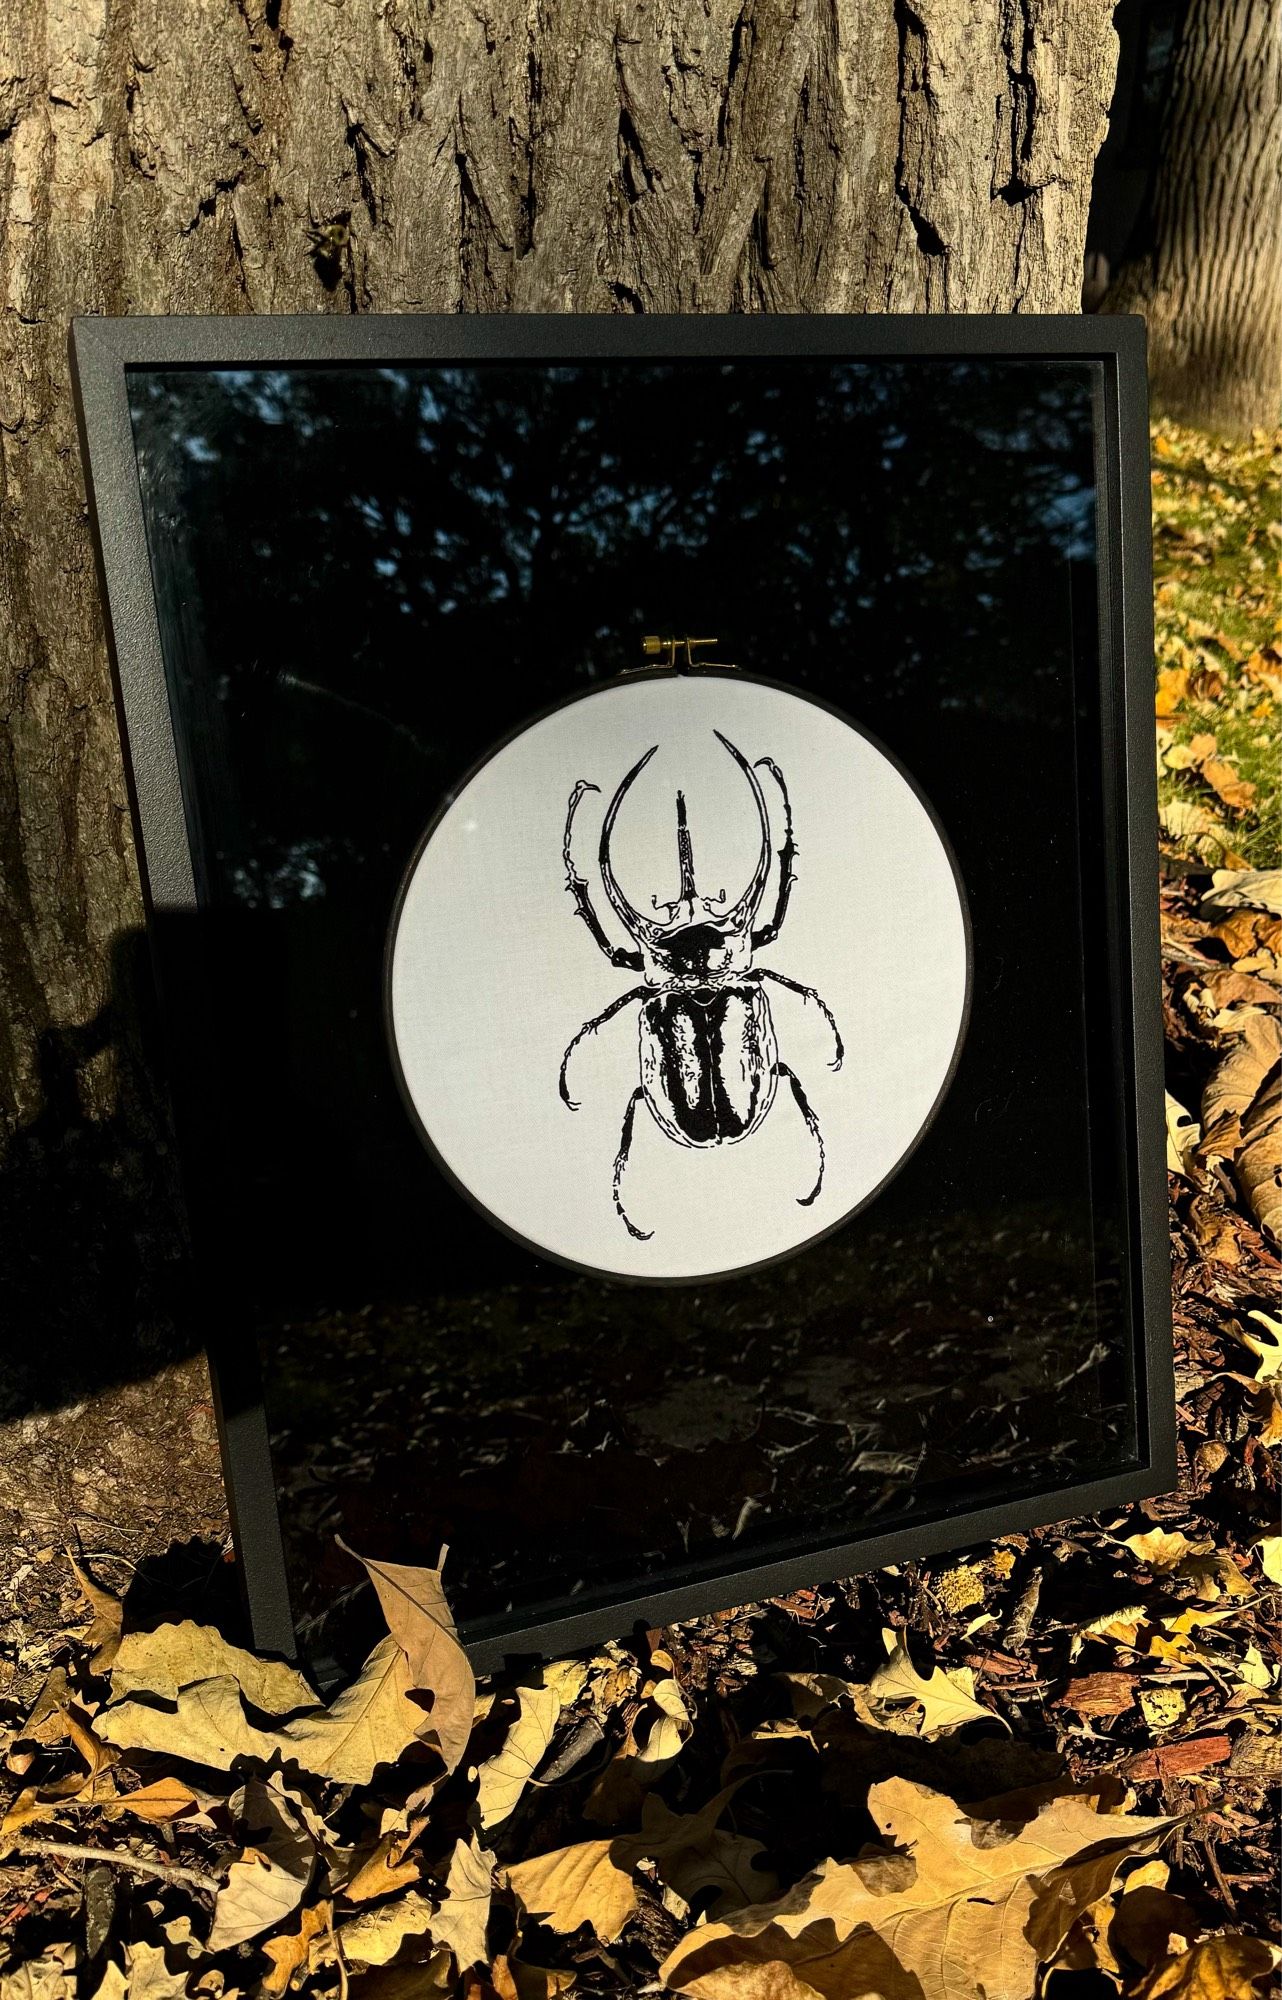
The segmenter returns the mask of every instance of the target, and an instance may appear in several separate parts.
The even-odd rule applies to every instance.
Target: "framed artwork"
[[[1151,620],[1143,325],[1129,319],[80,319],[73,362],[192,1228],[237,1543],[259,1647],[303,1655],[322,1679],[359,1653],[372,1615],[339,1539],[392,1561],[437,1560],[477,1664],[580,1644],[1163,1490],[1174,1479],[1151,736]]]

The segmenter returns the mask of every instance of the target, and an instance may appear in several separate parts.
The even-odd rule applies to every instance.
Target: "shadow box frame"
[[[148,915],[199,910],[195,858],[183,801],[128,395],[131,370],[606,361],[1009,359],[1100,364],[1095,413],[1100,761],[1109,1015],[1121,1116],[1122,1257],[1134,1374],[1138,1459],[1115,1474],[1020,1493],[1005,1503],[946,1508],[910,1524],[771,1560],[741,1561],[640,1587],[629,1582],[561,1615],[504,1614],[462,1623],[461,1636],[480,1671],[517,1656],[549,1656],[650,1627],[1167,1492],[1176,1481],[1174,1383],[1167,1219],[1156,846],[1157,802],[1152,737],[1153,617],[1145,324],[1136,316],[357,316],[78,317],[70,329],[72,380],[136,845]],[[298,1657],[256,1343],[211,1309],[201,1330],[209,1357],[234,1543],[253,1642],[260,1651]],[[160,992],[171,1084],[180,1105],[185,1043],[166,1005]]]

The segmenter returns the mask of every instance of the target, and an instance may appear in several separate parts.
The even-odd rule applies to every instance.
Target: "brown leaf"
[[[1254,783],[1241,777],[1231,764],[1219,757],[1209,756],[1201,762],[1199,775],[1231,810],[1243,813],[1252,807],[1258,789]]]
[[[1134,2000],[1264,2000],[1258,1985],[1278,1966],[1277,1950],[1262,1940],[1242,1935],[1207,1938],[1176,1957],[1167,1957],[1154,1966],[1134,1993]]]
[[[295,1972],[312,1965],[314,1945],[320,1940],[328,1941],[332,1933],[332,1906],[327,1900],[301,1910],[298,1929],[265,1940],[261,1948],[271,1961],[272,1969],[262,1980],[263,1991],[272,1995],[281,1995],[286,1991]]]
[[[69,1549],[66,1553],[77,1582],[93,1613],[91,1625],[80,1641],[90,1650],[89,1669],[96,1674],[105,1673],[114,1661],[120,1644],[123,1624],[123,1603],[119,1597],[94,1581],[80,1566]]]
[[[471,1835],[456,1842],[448,1869],[442,1897],[430,1923],[434,1941],[449,1948],[461,1974],[474,1965],[488,1963],[487,1934],[491,1905],[495,1855],[476,1844]]]
[[[1282,1061],[1276,1062],[1239,1122],[1241,1141],[1234,1164],[1234,1174],[1240,1188],[1265,1237],[1282,1246]]]
[[[601,1942],[608,1945],[618,1937],[637,1906],[636,1888],[629,1874],[612,1859],[613,1842],[608,1837],[558,1849],[512,1866],[506,1871],[509,1884],[529,1914],[558,1932],[571,1933],[588,1922]]]
[[[426,1822],[420,1818],[408,1830],[385,1833],[357,1864],[350,1877],[342,1886],[342,1895],[348,1901],[357,1903],[376,1900],[408,1887],[419,1879],[419,1867],[416,1857],[406,1855],[406,1849]]]
[[[440,1569],[379,1562],[359,1556],[340,1541],[339,1545],[365,1568],[375,1588],[389,1630],[404,1654],[409,1669],[409,1687],[415,1694],[430,1696],[429,1726],[448,1772],[455,1770],[471,1734],[475,1704],[475,1675],[459,1641],[442,1585]]]
[[[1200,1149],[1203,1158],[1214,1156],[1233,1160],[1243,1143],[1242,1123],[1270,1072],[1282,1056],[1282,1019],[1263,1012],[1242,1014],[1240,1030],[1210,1076],[1203,1092],[1201,1113],[1204,1135]]]

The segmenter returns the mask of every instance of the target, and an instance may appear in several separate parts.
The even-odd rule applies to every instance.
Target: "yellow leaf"
[[[1262,1537],[1255,1545],[1265,1575],[1273,1584],[1282,1585],[1282,1534],[1269,1534]]]
[[[848,1862],[827,1861],[778,1900],[749,1907],[722,1921],[701,1925],[682,1939],[659,1970],[666,1986],[712,2000],[752,1995],[854,2000],[854,1995],[928,1993],[931,2000],[974,2000],[977,1969],[982,1967],[986,2000],[1029,2000],[1039,1963],[1051,1960],[1077,1917],[1105,1892],[1119,1863],[1130,1854],[1149,1852],[1177,1821],[1095,1813],[1080,1797],[1044,1801],[1033,1818],[1012,1808],[1010,1819],[973,1817],[942,1795],[899,1777],[871,1787],[867,1808],[893,1851]]]
[[[88,1631],[81,1636],[81,1641],[90,1651],[89,1670],[95,1674],[107,1672],[115,1658],[121,1641],[123,1621],[123,1602],[118,1596],[98,1584],[80,1567],[75,1558],[68,1549],[67,1556],[79,1587],[91,1607],[93,1618]]]
[[[653,1859],[662,1881],[688,1903],[711,1888],[715,1893],[710,1909],[720,1915],[776,1891],[776,1877],[755,1865],[764,1851],[760,1841],[719,1829],[718,1824],[743,1779],[725,1788],[693,1814],[677,1814],[652,1795],[643,1804],[641,1832],[615,1839],[610,1852],[617,1866],[633,1871],[643,1859]]]
[[[1167,1957],[1154,1966],[1139,1986],[1133,1989],[1134,2000],[1266,2000],[1258,1983],[1278,1966],[1277,1949],[1259,1939],[1240,1934],[1205,1939],[1177,1957]]]
[[[1009,1724],[975,1700],[973,1675],[968,1669],[948,1670],[936,1667],[927,1678],[920,1675],[912,1663],[903,1634],[884,1632],[883,1637],[890,1655],[861,1692],[876,1725],[901,1733],[908,1733],[930,1739],[953,1732],[970,1722],[983,1721],[1009,1731]],[[920,1707],[920,1718],[914,1713]]]
[[[530,1915],[560,1933],[571,1933],[587,1922],[603,1944],[613,1943],[638,1905],[635,1887],[629,1874],[610,1857],[613,1844],[609,1838],[575,1844],[517,1864],[507,1870],[508,1883]]]
[[[1181,1531],[1168,1532],[1159,1526],[1145,1532],[1125,1538],[1123,1544],[1146,1566],[1159,1572],[1173,1570],[1191,1553],[1207,1553],[1212,1546],[1210,1542],[1192,1544]]]
[[[111,1701],[134,1695],[174,1702],[181,1688],[200,1682],[230,1677],[252,1706],[268,1717],[281,1717],[318,1705],[318,1696],[300,1672],[285,1663],[263,1659],[228,1642],[215,1628],[185,1621],[144,1632],[132,1632],[122,1637],[111,1672]]]
[[[344,1957],[360,1965],[386,1965],[408,1945],[418,1947],[417,1956],[426,1956],[431,1945],[432,1905],[425,1895],[411,1890],[394,1901],[365,1910],[340,1926],[338,1934]]]
[[[1181,1719],[1185,1712],[1186,1706],[1184,1696],[1176,1687],[1148,1686],[1140,1689],[1138,1700],[1145,1720],[1151,1729],[1163,1729],[1171,1727]]]

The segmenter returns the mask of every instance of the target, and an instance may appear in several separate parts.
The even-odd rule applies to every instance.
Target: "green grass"
[[[1282,552],[1282,434],[1256,433],[1248,444],[1234,445],[1163,421],[1152,428],[1152,470],[1157,643],[1159,791],[1165,847],[1212,865],[1275,867],[1282,863],[1282,593],[1278,580]],[[1230,783],[1234,773],[1256,788],[1246,807],[1225,802],[1207,777]],[[1214,735],[1216,764],[1204,775],[1199,763],[1206,736]],[[1198,744],[1199,764],[1175,768],[1189,744]]]

